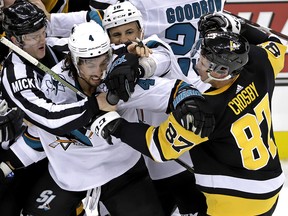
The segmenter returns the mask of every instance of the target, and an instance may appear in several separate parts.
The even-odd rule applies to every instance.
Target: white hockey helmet
[[[106,31],[110,29],[110,28],[117,27],[121,25],[137,21],[140,28],[143,29],[143,21],[141,12],[131,3],[128,1],[124,1],[126,2],[121,2],[111,5],[105,10],[104,15],[102,22],[103,27]]]
[[[109,51],[110,49],[110,41],[109,37],[102,27],[94,21],[92,19],[90,22],[82,23],[78,25],[75,24],[71,32],[68,42],[68,46],[71,53],[72,61],[77,69],[77,64],[80,58],[91,58],[99,56]]]

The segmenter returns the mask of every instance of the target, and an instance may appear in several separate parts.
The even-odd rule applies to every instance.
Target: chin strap
[[[208,83],[212,80],[219,81],[224,81],[232,78],[232,76],[230,74],[223,78],[216,78],[211,75],[211,72],[207,72],[208,78],[202,82],[207,83]]]

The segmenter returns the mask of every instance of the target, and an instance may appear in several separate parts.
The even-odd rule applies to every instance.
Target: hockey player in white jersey
[[[160,54],[158,55],[154,52],[150,57],[141,59],[145,66],[149,62],[154,61],[155,65],[154,76],[163,77],[171,79],[182,79],[188,81],[183,74],[171,49],[168,44],[163,41],[155,34],[145,38],[145,31],[141,12],[131,3],[127,1],[109,6],[105,11],[102,23],[110,38],[111,43],[118,44],[127,43],[130,41],[136,41],[137,38],[143,40],[142,43],[153,50],[164,53],[169,57],[164,62]],[[186,214],[198,212],[206,208],[204,197],[195,187],[192,183],[194,180],[194,176],[182,166],[173,161],[162,163],[158,163],[145,156],[145,161],[154,184],[158,193],[166,215],[171,215],[176,206],[178,206],[182,214]],[[143,100],[143,96],[137,95],[139,89],[139,92],[149,89],[149,86],[156,85],[159,87],[163,85],[152,77],[151,78],[139,80],[136,89],[136,95],[132,94],[131,99],[126,103],[122,103],[118,104],[118,108],[127,107],[143,108],[138,110],[139,120],[150,125],[158,125],[167,118],[165,110],[156,109],[155,103],[161,104],[161,97],[154,101],[154,96],[151,96],[149,101]],[[179,158],[190,166],[193,166],[189,154],[185,154]],[[151,106],[155,106],[154,112],[151,112]],[[118,86],[115,84],[113,85],[108,85],[108,89],[111,86]],[[151,92],[147,91],[147,94],[152,94]],[[163,107],[168,107],[164,105]],[[145,107],[148,109],[143,109]]]
[[[161,206],[152,184],[151,180],[148,176],[148,172],[141,154],[118,140],[112,139],[114,145],[107,145],[106,141],[98,137],[86,128],[81,128],[61,136],[56,136],[44,130],[32,125],[16,143],[11,147],[26,166],[42,158],[30,151],[28,155],[24,155],[28,150],[23,146],[23,142],[29,145],[38,145],[43,147],[45,154],[49,160],[49,172],[39,180],[31,192],[31,196],[27,197],[24,215],[40,215],[44,216],[69,215],[74,208],[86,195],[86,190],[95,189],[97,195],[112,215],[126,216],[131,215],[163,215]],[[102,78],[109,62],[111,53],[109,37],[99,25],[92,21],[73,27],[69,42],[70,53],[65,60],[56,65],[52,69],[73,85],[76,86],[88,96],[95,95],[103,90]],[[43,78],[42,89],[46,96],[56,103],[70,103],[81,100],[76,94],[47,75]],[[131,69],[138,73],[138,57],[125,55],[128,63],[132,64]],[[122,116],[132,121],[137,120],[135,109],[125,111]],[[40,198],[45,195],[48,199]]]
[[[154,34],[158,35],[158,37],[170,45],[177,59],[177,61],[181,68],[183,74],[188,77],[191,82],[200,89],[204,88],[207,89],[209,85],[205,84],[199,79],[198,75],[193,68],[197,60],[196,56],[191,60],[191,51],[194,44],[198,39],[199,35],[197,23],[202,14],[211,13],[223,11],[225,0],[180,0],[176,1],[166,0],[158,1],[160,0],[149,0],[145,1],[137,0],[129,0],[136,8],[140,10],[143,16],[143,25],[145,32],[145,37],[148,37]],[[118,1],[116,0],[91,0],[91,5],[98,9],[103,3],[114,4]]]

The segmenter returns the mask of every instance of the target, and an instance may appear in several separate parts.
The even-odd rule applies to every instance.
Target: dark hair
[[[70,51],[66,56],[64,60],[64,63],[61,69],[64,71],[66,70],[70,71],[68,73],[68,75],[74,78],[75,79],[76,79],[78,75],[77,70],[73,63]]]

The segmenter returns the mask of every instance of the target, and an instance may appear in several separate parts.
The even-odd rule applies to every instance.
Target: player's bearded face
[[[129,41],[136,41],[136,38],[142,39],[142,31],[139,27],[138,23],[135,21],[133,22],[116,27],[109,29],[109,34],[111,42],[117,45],[120,44],[122,44]]]
[[[103,77],[105,74],[109,61],[109,55],[107,54],[106,54],[99,56],[99,57],[87,59],[81,59],[81,62],[79,66],[79,70],[81,78],[85,80],[90,86],[97,87],[102,81]]]

